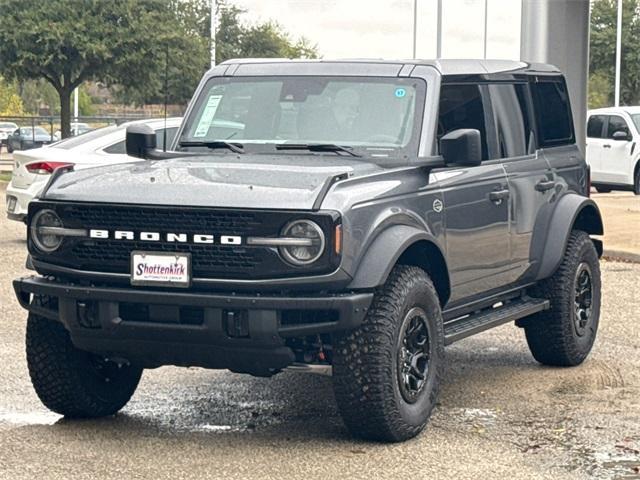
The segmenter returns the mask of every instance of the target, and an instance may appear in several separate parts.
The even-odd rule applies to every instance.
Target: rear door
[[[503,286],[508,277],[511,266],[509,231],[509,191],[505,172],[501,163],[488,161],[496,154],[489,147],[487,140],[492,123],[486,87],[473,84],[445,84],[441,88],[438,123],[438,138],[451,131],[463,128],[477,129],[481,132],[483,164],[473,167],[450,167],[435,173],[443,192],[446,235],[447,258],[452,282],[452,302]]]
[[[586,160],[591,170],[591,175],[592,181],[596,182],[601,181],[602,169],[602,165],[603,147],[606,142],[605,137],[606,116],[596,114],[590,116],[587,123],[586,156]]]
[[[505,279],[505,283],[515,283],[527,270],[531,264],[531,245],[534,228],[555,193],[553,177],[544,155],[539,154],[536,144],[535,121],[533,114],[533,103],[528,82],[523,81],[519,83],[497,83],[488,86],[491,97],[497,144],[497,155],[506,172],[510,193],[510,249],[513,268]]]

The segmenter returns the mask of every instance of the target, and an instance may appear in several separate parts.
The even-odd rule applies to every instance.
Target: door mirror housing
[[[153,129],[147,125],[142,124],[140,125],[132,125],[126,128],[126,154],[133,157],[144,159],[148,159],[156,149],[156,135]]]
[[[620,131],[615,131],[612,136],[612,139],[618,141],[627,141],[631,140],[629,133],[622,130],[618,130]]]
[[[482,156],[481,135],[479,130],[475,129],[456,129],[443,136],[440,140],[440,152],[446,165],[473,166],[477,166],[481,164]]]

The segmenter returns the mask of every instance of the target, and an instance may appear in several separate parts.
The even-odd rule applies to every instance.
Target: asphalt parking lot
[[[65,478],[86,479],[279,478],[400,478],[621,479],[640,478],[640,264],[603,262],[603,311],[600,334],[591,357],[580,367],[568,369],[541,367],[530,356],[522,332],[510,324],[459,343],[447,350],[449,364],[439,405],[426,431],[415,440],[393,446],[351,441],[337,413],[329,378],[287,372],[269,380],[204,369],[163,368],[146,372],[134,398],[118,416],[96,421],[67,421],[43,408],[31,387],[24,357],[25,314],[14,299],[10,279],[24,274],[25,244],[24,226],[4,219],[4,195],[2,194],[0,226],[0,303],[3,315],[0,324],[0,456],[0,479]]]

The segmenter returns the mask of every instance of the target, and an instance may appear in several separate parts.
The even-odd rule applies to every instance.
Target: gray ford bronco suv
[[[445,365],[444,346],[509,321],[522,328],[534,358],[544,365],[571,366],[583,363],[594,343],[600,311],[600,267],[602,222],[597,206],[589,197],[589,172],[576,141],[566,85],[562,74],[553,66],[503,61],[316,61],[240,60],[223,63],[208,72],[197,89],[171,152],[157,151],[153,132],[131,126],[127,134],[127,152],[140,160],[129,164],[79,171],[57,170],[42,196],[30,204],[28,216],[28,266],[40,275],[14,280],[19,303],[29,311],[26,343],[29,371],[37,394],[47,407],[70,418],[112,415],[123,407],[135,391],[143,370],[164,365],[196,366],[269,376],[288,368],[331,372],[338,409],[353,435],[383,441],[402,441],[422,431],[435,405]]]

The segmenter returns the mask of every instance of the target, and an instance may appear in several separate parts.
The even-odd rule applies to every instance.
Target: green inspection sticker
[[[195,132],[193,137],[205,137],[207,134],[211,124],[221,100],[222,95],[210,95],[206,105],[202,114]]]

